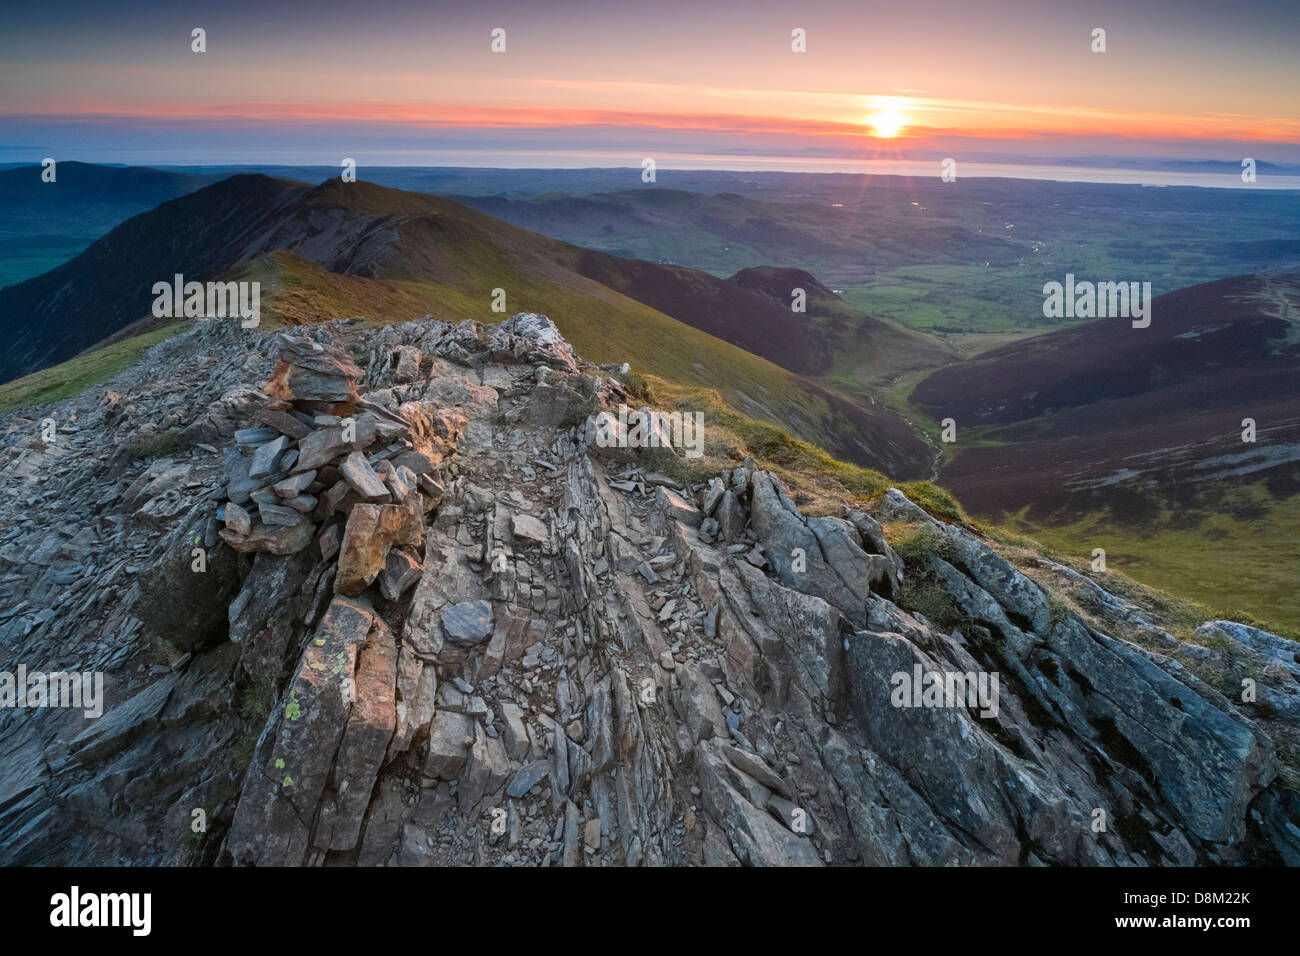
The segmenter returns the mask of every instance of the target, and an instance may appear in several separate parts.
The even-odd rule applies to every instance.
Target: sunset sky
[[[921,158],[960,156],[1078,157],[1107,156],[1300,162],[1300,4],[1292,0],[1096,2],[1053,5],[1031,0],[991,2],[676,2],[329,2],[293,4],[235,1],[155,11],[155,3],[69,2],[6,6],[0,13],[0,163],[59,158],[141,163],[336,163],[341,155],[382,164],[455,164],[455,156],[497,157],[490,165],[530,165],[528,158],[547,153],[557,165],[638,165],[642,156]],[[192,28],[207,30],[207,53],[190,52]],[[1107,30],[1107,53],[1090,51],[1092,28]],[[505,28],[507,52],[492,54],[490,31]],[[806,30],[807,53],[791,52],[791,30]]]

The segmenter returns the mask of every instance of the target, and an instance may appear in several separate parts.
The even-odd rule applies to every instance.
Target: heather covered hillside
[[[1079,558],[1103,547],[1111,567],[1220,608],[1247,610],[1300,634],[1294,584],[1300,549],[1300,281],[1296,275],[1236,277],[1156,297],[1149,328],[1134,328],[1127,318],[1100,319],[989,352],[926,377],[912,392],[911,401],[936,420],[952,417],[959,430],[939,477],[975,515],[1012,526]]]

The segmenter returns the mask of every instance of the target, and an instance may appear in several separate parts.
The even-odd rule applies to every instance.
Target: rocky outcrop
[[[35,418],[2,419],[20,452],[7,463],[4,513],[24,515],[0,536],[0,572],[13,594],[0,610],[0,643],[7,661],[105,671],[105,712],[0,710],[0,861],[257,865],[1137,865],[1300,861],[1296,813],[1297,645],[1252,627],[1214,620],[1180,643],[1156,614],[1108,592],[1103,583],[1042,559],[1017,566],[972,530],[936,520],[898,491],[810,516],[778,477],[745,459],[695,482],[657,458],[596,441],[603,412],[629,400],[619,380],[579,360],[545,317],[525,313],[493,329],[427,320],[371,329],[337,321],[288,335],[199,326],[150,353],[151,374],[133,372],[54,409],[56,441],[35,441]],[[185,437],[163,458],[124,455],[170,429]],[[76,522],[54,521],[47,506],[58,502]],[[926,547],[891,548],[902,534]]]

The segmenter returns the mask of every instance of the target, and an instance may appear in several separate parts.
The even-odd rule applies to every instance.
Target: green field
[[[18,283],[53,269],[79,254],[93,240],[77,237],[55,237],[35,236],[30,238],[12,239],[0,239],[0,287]]]
[[[1014,270],[996,267],[925,265],[889,270],[870,283],[843,286],[843,299],[860,310],[917,330],[947,332],[965,331],[1004,332],[1032,329],[1047,331],[1050,327],[1042,316],[1041,282],[1028,280]]]

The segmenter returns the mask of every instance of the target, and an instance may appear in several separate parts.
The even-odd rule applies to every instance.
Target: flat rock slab
[[[276,358],[280,361],[325,374],[350,378],[359,378],[364,374],[362,369],[341,349],[336,346],[319,342],[305,336],[277,335],[274,345]]]
[[[346,781],[348,786],[337,795],[335,802],[337,812],[331,820],[328,848],[336,850],[349,850],[356,846],[375,781],[396,725],[396,703],[397,649],[392,635],[380,620],[376,619],[368,640],[360,651],[354,680],[355,702],[350,712],[335,761],[334,779]],[[317,846],[324,842],[318,835]]]
[[[299,442],[298,449],[300,454],[295,464],[296,471],[309,471],[327,464],[346,451],[356,449],[361,443],[352,444],[344,441],[344,429],[338,425],[314,430]]]
[[[288,507],[270,504],[259,504],[259,516],[264,524],[268,526],[283,526],[287,527],[296,525],[303,519],[303,515],[296,510]]]
[[[373,502],[382,502],[391,500],[390,490],[369,464],[362,452],[354,451],[345,458],[339,467],[343,478],[353,490],[366,500]]]
[[[273,427],[261,426],[236,430],[234,434],[234,440],[237,445],[248,448],[254,448],[273,440],[281,433]]]
[[[679,494],[662,486],[656,486],[655,499],[662,510],[670,517],[688,526],[698,528],[703,520],[700,511]]]
[[[519,770],[510,781],[506,791],[508,796],[517,799],[521,798],[532,788],[549,775],[551,768],[551,761],[547,759],[532,762]]]
[[[69,747],[80,764],[87,765],[103,760],[124,747],[151,726],[165,705],[178,678],[177,674],[169,674],[157,682],[147,687],[125,702],[110,710],[72,741]]]
[[[330,403],[355,401],[357,397],[351,376],[341,374],[333,374],[281,361],[276,367],[266,388],[267,393],[286,400],[315,401]]]
[[[479,643],[493,633],[493,611],[490,603],[483,600],[458,603],[445,610],[441,616],[441,622],[448,639],[454,644],[465,647]]]
[[[316,478],[317,471],[313,470],[299,472],[273,485],[271,489],[274,494],[282,498],[295,498],[304,492]]]
[[[526,513],[512,516],[511,523],[512,535],[517,542],[526,545],[545,546],[549,541],[549,532],[545,524],[539,519]]]
[[[256,410],[253,414],[254,420],[261,422],[265,425],[296,440],[307,437],[312,431],[310,426],[300,421],[288,412],[269,408]]]
[[[249,553],[263,551],[282,556],[296,553],[310,544],[315,532],[315,528],[311,521],[303,521],[293,526],[268,526],[258,522],[254,524],[250,533],[246,536],[234,533],[229,528],[223,529],[219,532],[221,538],[231,547],[238,551]]]
[[[315,822],[316,811],[329,784],[353,703],[358,655],[376,621],[368,606],[336,596],[300,656],[292,682],[277,704],[274,744],[258,754],[266,762],[246,776],[226,845],[238,865],[299,866],[305,862],[313,836],[327,844],[337,809]]]
[[[473,721],[463,715],[449,711],[439,710],[431,723],[428,753],[424,770],[425,777],[452,780],[458,777],[466,764],[469,746],[473,739],[474,731]]]
[[[249,477],[253,479],[265,477],[274,474],[277,469],[277,463],[280,456],[288,448],[290,440],[286,436],[281,436],[257,447],[253,455],[249,470]]]

